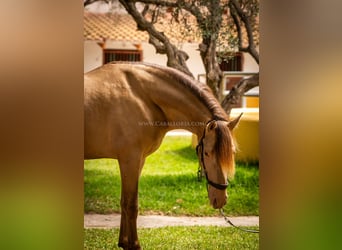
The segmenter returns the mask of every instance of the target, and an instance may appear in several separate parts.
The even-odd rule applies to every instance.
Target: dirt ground
[[[230,226],[224,219],[223,217],[175,217],[169,216],[151,215],[146,216],[138,216],[137,224],[138,228],[151,228],[171,226]],[[109,214],[105,215],[99,214],[84,214],[84,228],[109,228],[120,227],[120,214]],[[242,217],[228,217],[236,226],[259,226],[259,216],[244,216]]]

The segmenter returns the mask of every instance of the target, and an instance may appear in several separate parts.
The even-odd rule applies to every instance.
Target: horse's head
[[[228,185],[227,180],[233,177],[235,172],[235,165],[234,156],[235,148],[232,135],[232,131],[240,119],[241,115],[230,122],[213,120],[207,123],[202,137],[196,149],[200,161],[205,173],[208,184],[208,193],[211,205],[215,208],[221,208],[226,204],[227,198],[227,193],[226,189]]]

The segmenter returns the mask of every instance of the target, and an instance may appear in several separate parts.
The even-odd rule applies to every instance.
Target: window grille
[[[133,61],[131,62],[138,61],[142,61],[143,57],[142,51],[140,50],[126,50],[108,49],[104,49],[104,57],[103,55],[104,64],[114,61]]]
[[[241,52],[238,52],[233,55],[223,55],[219,56],[221,61],[220,65],[220,69],[223,71],[242,71],[243,69],[243,56]]]

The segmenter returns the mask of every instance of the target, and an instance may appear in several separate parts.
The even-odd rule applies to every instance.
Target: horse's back
[[[125,154],[128,147],[144,150],[149,139],[156,135],[156,131],[151,126],[147,126],[144,123],[152,120],[161,115],[143,90],[143,82],[135,79],[139,79],[129,65],[111,64],[107,64],[84,75],[84,103],[85,135],[84,141],[85,147],[85,158],[102,158],[106,157],[113,158],[118,158],[121,154]]]

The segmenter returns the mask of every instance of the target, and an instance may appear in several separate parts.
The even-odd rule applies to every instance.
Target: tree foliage
[[[259,65],[259,54],[257,48],[259,41],[258,21],[259,15],[259,0],[117,0],[133,18],[137,24],[137,29],[148,32],[149,36],[149,41],[156,49],[157,53],[166,54],[167,58],[167,66],[175,68],[193,77],[187,66],[186,62],[189,57],[186,52],[180,49],[163,31],[158,24],[168,22],[168,26],[180,29],[185,38],[192,37],[199,41],[199,51],[206,73],[206,81],[209,86],[217,98],[221,99],[219,93],[222,82],[223,74],[219,66],[222,55],[230,55],[237,51],[249,53]],[[249,79],[245,79],[238,83],[222,101],[222,105],[229,114],[232,105],[236,104],[245,92],[254,87],[259,85],[259,76],[257,75]],[[84,3],[85,6],[94,2],[100,1],[108,3],[116,0],[86,0]]]

